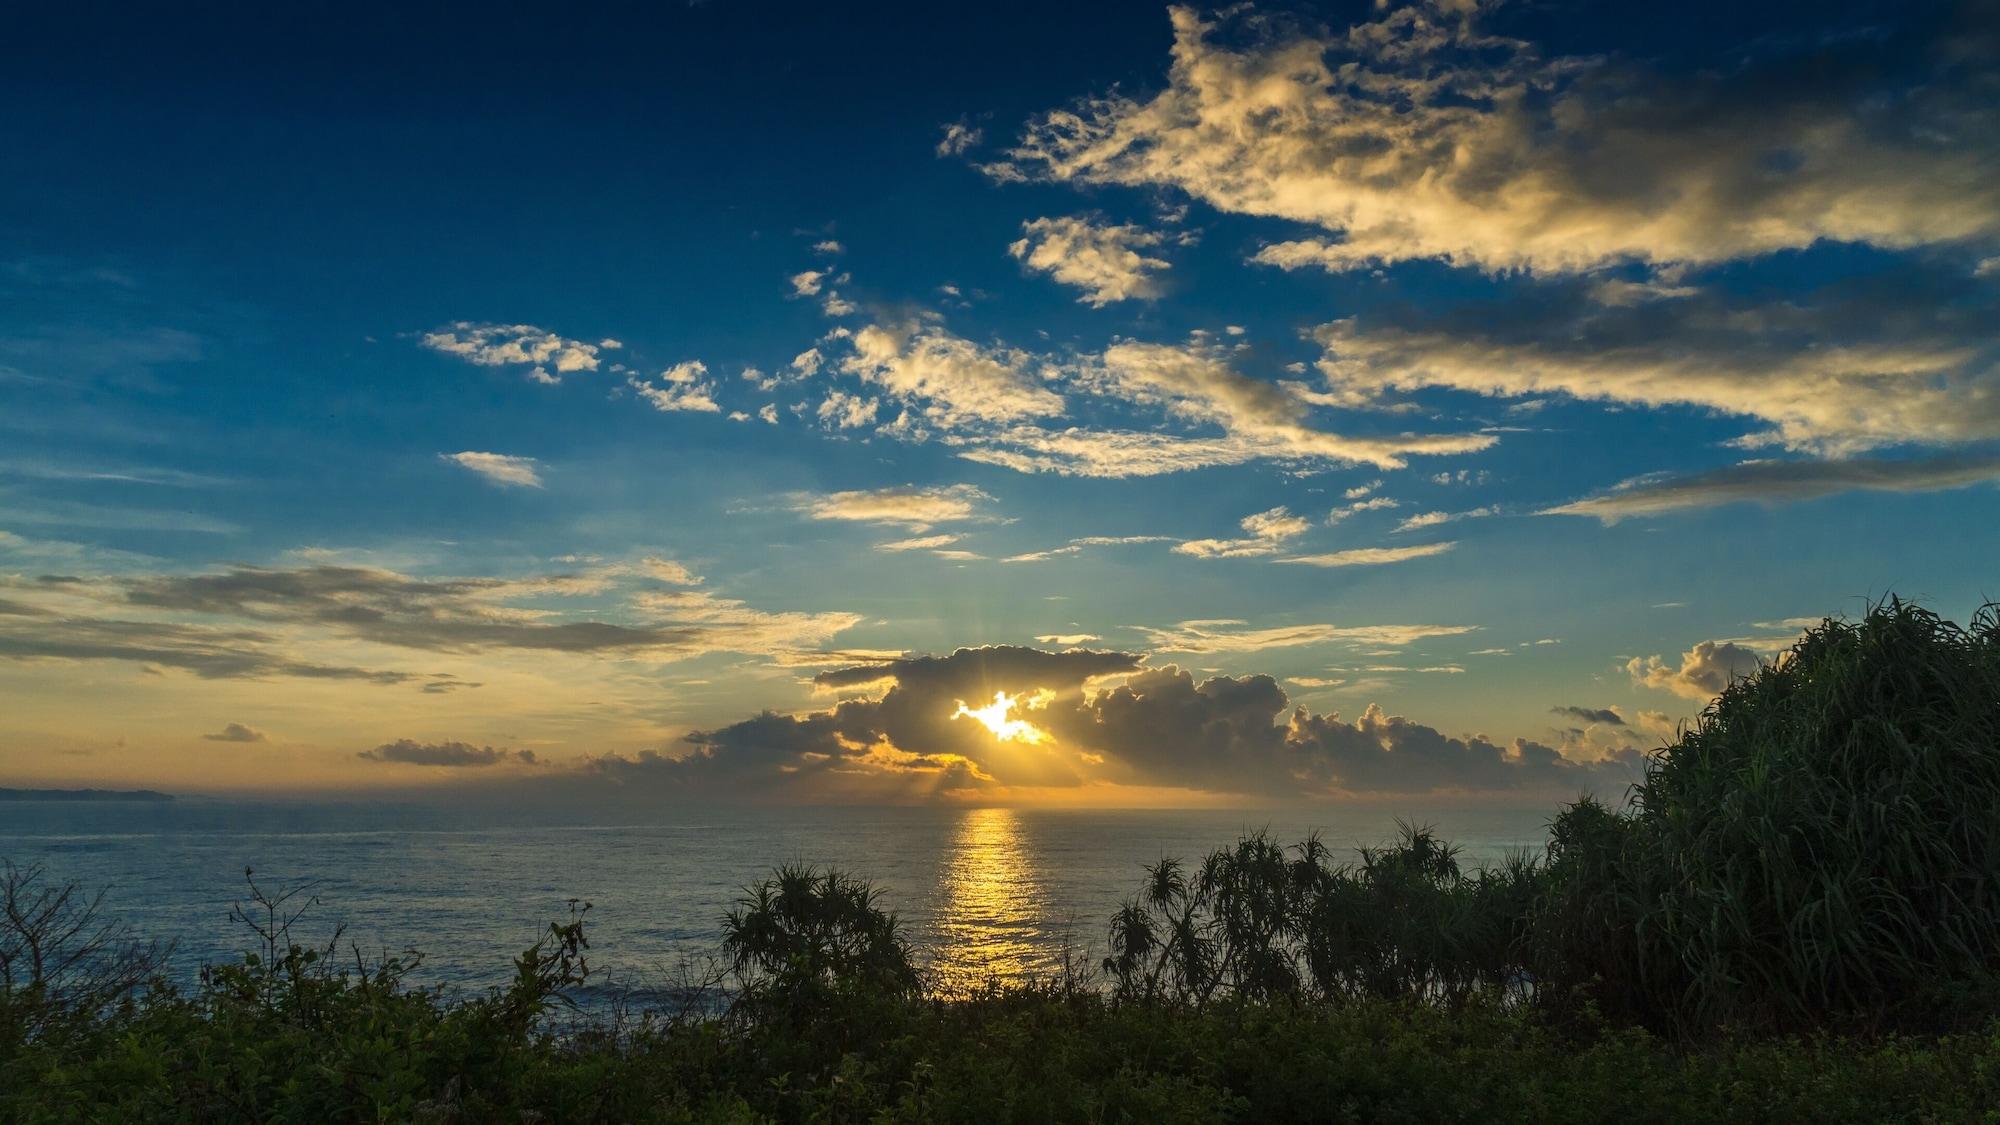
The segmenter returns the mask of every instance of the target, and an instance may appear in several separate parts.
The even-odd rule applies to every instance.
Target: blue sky
[[[2000,169],[1991,13],[1977,6],[1697,6],[1436,3],[1210,10],[1127,5],[832,9],[713,3],[497,10],[68,8],[30,13],[0,61],[0,136],[17,172],[0,180],[0,669],[6,781],[291,789],[486,784],[761,799],[1157,802],[1618,790],[1639,753],[1813,619],[1895,591],[1962,618],[1980,604],[1999,533],[2000,381],[1990,324],[2000,290]],[[997,691],[1040,726],[1009,740],[967,718]]]

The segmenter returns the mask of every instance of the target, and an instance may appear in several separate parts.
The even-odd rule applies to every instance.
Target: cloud
[[[1296,707],[1269,676],[1196,678],[1174,665],[1147,669],[1137,654],[1077,651],[1059,653],[1002,646],[959,650],[946,657],[910,657],[823,672],[819,681],[834,689],[880,691],[878,696],[852,696],[827,709],[798,715],[765,711],[733,725],[691,733],[680,757],[654,752],[596,759],[591,771],[639,791],[697,796],[746,795],[767,799],[966,798],[1006,786],[1073,787],[1095,783],[1164,786],[1267,797],[1323,797],[1456,792],[1573,792],[1594,787],[1617,790],[1634,777],[1640,758],[1636,751],[1616,750],[1581,759],[1524,739],[1502,745],[1479,735],[1456,737],[1371,707],[1353,722]]]
[[[985,436],[944,438],[947,443],[963,447],[958,456],[971,461],[1002,466],[1019,472],[1106,479],[1149,477],[1210,467],[1244,464],[1271,452],[1233,438],[1192,438],[1142,431],[1072,428],[1053,430],[1035,426],[1014,426]]]
[[[661,581],[680,586],[689,586],[700,585],[704,580],[701,576],[694,574],[687,566],[677,561],[658,557],[648,556],[641,560],[640,565],[646,574]]]
[[[1184,621],[1170,628],[1137,627],[1153,648],[1168,652],[1201,654],[1254,652],[1277,648],[1336,643],[1365,648],[1399,648],[1433,637],[1460,635],[1476,631],[1476,626],[1403,625],[1399,624],[1341,627],[1328,624],[1305,624],[1257,629],[1244,628],[1245,623],[1237,619]]]
[[[1762,658],[1753,649],[1729,641],[1703,641],[1682,655],[1678,668],[1657,657],[1633,658],[1625,665],[1634,683],[1642,686],[1670,691],[1683,697],[1705,703],[1718,695],[1732,682],[1755,674],[1763,664]]]
[[[176,668],[206,679],[265,679],[277,677],[352,681],[388,685],[402,684],[423,678],[411,672],[373,669],[301,659],[286,652],[282,638],[266,631],[192,624],[64,615],[44,612],[32,616],[0,615],[0,659],[27,661],[125,661],[153,668]]]
[[[532,750],[510,751],[456,741],[422,743],[407,739],[400,739],[358,753],[356,757],[377,762],[453,768],[486,767],[503,764],[537,764],[537,758]]]
[[[1214,424],[1264,457],[1323,458],[1342,463],[1367,463],[1383,468],[1404,468],[1407,455],[1470,453],[1491,447],[1496,440],[1489,434],[1345,436],[1314,428],[1306,420],[1307,404],[1278,384],[1245,376],[1230,367],[1227,348],[1197,344],[1182,346],[1127,341],[1111,345],[1079,378],[1094,392],[1159,407],[1181,420]]]
[[[825,427],[838,430],[859,428],[871,425],[876,421],[880,406],[877,401],[838,390],[831,390],[814,413]]]
[[[1240,523],[1248,538],[1189,540],[1176,545],[1173,551],[1199,558],[1234,558],[1272,555],[1281,550],[1286,541],[1303,534],[1312,528],[1312,521],[1291,514],[1285,507],[1280,506],[1244,518]]]
[[[1444,554],[1456,548],[1456,541],[1448,541],[1420,546],[1392,548],[1361,548],[1329,553],[1287,557],[1274,560],[1279,563],[1326,568],[1384,565]]]
[[[942,135],[935,148],[936,156],[943,157],[959,155],[980,143],[983,137],[983,130],[961,122],[947,124],[942,127]]]
[[[1897,265],[1868,275],[1845,277],[1776,297],[1719,290],[1684,299],[1625,307],[1599,306],[1576,284],[1552,284],[1533,302],[1470,305],[1442,314],[1387,310],[1366,325],[1355,319],[1334,321],[1312,332],[1324,350],[1317,366],[1332,394],[1364,405],[1431,388],[1491,397],[1550,396],[1654,408],[1677,406],[1747,419],[1756,425],[1736,441],[1741,447],[1776,447],[1837,457],[1904,443],[1936,445],[2000,439],[2000,353],[1989,327],[2000,314],[2000,291],[1988,283]]]
[[[1075,634],[1057,634],[1041,635],[1034,638],[1038,643],[1053,645],[1060,647],[1073,647],[1102,639],[1094,634],[1082,633]]]
[[[599,351],[620,348],[619,341],[607,339],[595,344],[566,338],[531,325],[507,325],[462,321],[421,336],[422,346],[482,366],[527,366],[531,380],[550,384],[559,383],[564,375],[600,368]]]
[[[796,502],[798,509],[816,520],[834,520],[905,526],[919,532],[937,523],[964,521],[979,518],[979,505],[992,500],[991,496],[971,484],[921,488],[908,486],[870,490],[855,490],[800,497]]]
[[[1090,547],[1130,545],[1176,541],[1170,536],[1135,535],[1131,536],[1089,536],[1073,539],[1063,546],[1005,557],[999,561],[1010,563],[1045,561],[1050,559],[1075,555]]]
[[[1223,792],[1327,796],[1483,791],[1619,789],[1636,775],[1639,755],[1628,754],[1601,761],[1574,761],[1549,746],[1519,739],[1503,746],[1480,735],[1452,737],[1419,722],[1386,714],[1372,704],[1351,724],[1335,713],[1315,714],[1303,708],[1290,709],[1288,697],[1269,676],[1216,677],[1197,684],[1188,672],[1169,666],[1136,674],[1122,685],[1099,693],[1090,702],[1086,740],[1154,784],[1175,784]]]
[[[934,549],[948,546],[961,540],[963,536],[959,534],[936,534],[938,535],[921,536],[880,543],[875,546],[876,551],[892,553]]]
[[[1028,269],[1045,274],[1060,283],[1084,290],[1079,302],[1098,307],[1125,299],[1156,299],[1161,293],[1155,274],[1170,267],[1166,260],[1142,252],[1165,242],[1165,236],[1131,224],[1112,224],[1093,216],[1032,219],[1022,224],[1023,237],[1009,246],[1009,253]]]
[[[205,740],[221,742],[242,743],[263,743],[269,740],[267,732],[238,722],[229,722],[220,731],[202,735]]]
[[[1849,491],[1874,491],[1908,493],[1954,489],[2000,480],[2000,456],[1949,456],[1925,459],[1825,461],[1751,461],[1711,471],[1686,475],[1654,474],[1625,481],[1606,493],[1544,510],[1543,514],[1589,516],[1611,525],[1623,519],[1747,502],[1769,505],[1814,499]]]
[[[534,458],[475,451],[464,451],[456,453],[439,455],[440,459],[457,464],[495,484],[506,486],[542,488],[543,484]]]
[[[815,296],[820,294],[825,280],[828,275],[827,271],[809,270],[793,275],[790,280],[795,296]]]
[[[1624,718],[1614,709],[1600,709],[1572,706],[1559,706],[1552,709],[1552,713],[1585,723],[1618,726],[1626,726]]]
[[[1428,258],[1481,269],[1565,273],[1620,263],[1715,263],[1838,240],[1899,250],[2000,235],[2000,182],[1991,174],[2000,123],[1974,58],[1992,34],[1952,19],[1911,21],[1907,31],[1843,36],[1838,26],[1762,42],[1723,65],[1675,75],[1618,54],[1545,57],[1528,44],[1484,33],[1472,9],[1411,3],[1336,35],[1311,34],[1245,7],[1211,23],[1187,7],[1170,9],[1175,39],[1168,86],[1150,99],[1109,94],[1033,119],[1006,158],[987,167],[996,178],[1177,189],[1224,212],[1291,220],[1327,233],[1266,246],[1256,260],[1285,268],[1351,269]],[[1916,60],[1906,76],[1882,65],[1884,57]]]
[[[1498,514],[1498,508],[1486,506],[1460,512],[1431,511],[1410,516],[1399,522],[1392,532],[1403,532],[1437,526],[1460,520],[1489,517]]]
[[[1062,415],[1066,408],[1063,398],[1047,387],[1039,374],[1040,362],[1028,353],[1012,349],[981,346],[933,325],[887,326],[873,323],[855,331],[849,339],[853,352],[842,361],[841,370],[916,408],[923,423],[949,429],[984,423],[1008,423]]]
[[[293,655],[293,649],[323,647],[345,652],[351,640],[432,653],[472,654],[509,652],[661,662],[716,652],[766,654],[818,647],[862,620],[856,613],[763,611],[715,593],[657,586],[695,577],[664,559],[638,565],[618,564],[580,573],[535,575],[528,578],[414,577],[381,568],[323,565],[288,569],[240,566],[197,574],[159,574],[33,584],[37,606],[50,612],[30,618],[0,617],[0,658],[126,660],[184,669],[206,678],[310,677],[393,683],[440,680],[436,675],[368,669]],[[548,600],[593,597],[586,611],[550,606]],[[105,608],[172,619],[134,620],[102,616]],[[606,597],[623,599],[622,606],[601,604]]]
[[[719,413],[721,408],[714,397],[716,387],[709,378],[705,364],[698,360],[679,363],[661,372],[657,382],[650,382],[637,375],[628,375],[627,384],[639,397],[660,412],[684,412]]]

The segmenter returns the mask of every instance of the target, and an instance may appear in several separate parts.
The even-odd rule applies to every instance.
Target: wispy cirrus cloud
[[[1339,644],[1370,648],[1401,648],[1426,639],[1467,634],[1476,631],[1478,626],[1411,624],[1340,626],[1329,624],[1300,624],[1250,629],[1245,621],[1230,619],[1184,621],[1173,627],[1137,627],[1154,650],[1179,653],[1239,653],[1308,645]]]
[[[497,485],[539,488],[543,487],[536,458],[477,451],[462,451],[457,453],[439,454],[440,459],[460,466]]]
[[[1279,563],[1325,568],[1386,565],[1445,554],[1457,546],[1455,540],[1417,546],[1389,548],[1358,548],[1328,553],[1293,556],[1273,560]]]
[[[814,519],[905,526],[920,533],[935,524],[985,518],[980,508],[993,499],[989,494],[969,484],[929,487],[905,486],[867,490],[852,490],[823,494],[802,494],[795,499],[795,508]]]
[[[1844,461],[1752,461],[1705,472],[1686,474],[1659,473],[1631,479],[1602,494],[1546,509],[1542,514],[1588,516],[1610,525],[1624,519],[1750,502],[1771,505],[1815,499],[1851,491],[1910,493],[1949,490],[2000,481],[2000,456],[1951,456],[1919,459],[1859,459]]]
[[[1311,529],[1313,521],[1291,514],[1287,508],[1280,506],[1242,518],[1240,524],[1247,537],[1234,539],[1197,539],[1180,542],[1172,549],[1177,553],[1208,559],[1267,556],[1278,553],[1286,543]]]

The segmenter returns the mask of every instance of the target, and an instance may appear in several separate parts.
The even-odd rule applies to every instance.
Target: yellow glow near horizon
[[[1022,698],[1010,695],[1003,691],[995,691],[993,703],[979,709],[969,708],[963,700],[958,701],[958,708],[951,718],[971,717],[983,724],[1001,741],[1018,741],[1032,744],[1042,742],[1048,735],[1024,719],[1010,718],[1010,714]]]

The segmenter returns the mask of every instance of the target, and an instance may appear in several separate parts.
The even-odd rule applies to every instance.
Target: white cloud
[[[1170,267],[1168,261],[1142,252],[1165,242],[1164,236],[1132,224],[1111,224],[1089,216],[1041,218],[1022,223],[1023,237],[1009,246],[1009,253],[1030,269],[1046,274],[1058,282],[1085,291],[1078,301],[1098,307],[1128,299],[1152,299],[1161,295],[1155,274]]]
[[[1274,560],[1279,563],[1328,568],[1381,565],[1440,555],[1455,548],[1456,542],[1448,542],[1400,548],[1361,548],[1329,553],[1288,557]]]
[[[824,281],[827,275],[826,271],[808,270],[794,275],[789,279],[796,296],[815,296],[821,293]]]
[[[1489,517],[1498,514],[1498,509],[1490,505],[1459,512],[1433,511],[1412,515],[1399,522],[1393,531],[1402,532],[1427,528],[1461,520]]]
[[[946,124],[942,129],[942,135],[935,148],[936,155],[943,157],[958,155],[979,144],[983,137],[983,131],[962,122]]]
[[[652,556],[641,559],[641,565],[646,573],[655,578],[674,585],[689,586],[698,585],[703,582],[703,578],[695,574],[686,566],[678,561]]]
[[[875,423],[879,405],[876,401],[838,390],[831,390],[816,411],[816,415],[822,424],[833,429],[846,429],[863,427]]]
[[[507,325],[462,321],[423,335],[420,342],[427,348],[483,366],[529,366],[529,378],[546,383],[559,383],[563,375],[584,371],[596,371],[600,365],[599,351],[620,348],[619,341],[607,338],[596,345],[566,338],[531,325]]]
[[[907,526],[919,532],[934,524],[981,518],[977,507],[993,498],[974,486],[961,484],[940,487],[920,488],[909,486],[871,490],[856,490],[800,497],[797,507],[815,520],[833,520]]]
[[[1901,248],[1991,237],[2000,232],[2000,179],[1991,174],[2000,119],[1971,69],[1940,43],[1919,76],[1885,92],[1865,40],[1800,35],[1784,50],[1769,42],[1724,66],[1674,76],[1618,56],[1544,58],[1528,45],[1483,34],[1472,11],[1418,3],[1393,9],[1334,38],[1298,34],[1248,8],[1231,9],[1225,39],[1192,8],[1171,8],[1175,38],[1169,86],[1149,100],[1109,94],[1033,120],[1009,158],[988,167],[997,178],[1177,188],[1223,211],[1309,223],[1330,234],[1269,245],[1257,260],[1287,268],[1351,269],[1415,259],[1437,259],[1488,270],[1579,271],[1619,262],[1715,263],[1831,240]],[[1811,50],[1811,80],[1800,80],[1800,55]]]
[[[457,464],[498,485],[541,488],[543,484],[538,471],[536,459],[488,452],[464,451],[456,453],[439,455],[442,460]]]
[[[1132,402],[1157,406],[1183,421],[1211,423],[1264,456],[1321,459],[1372,464],[1384,468],[1401,468],[1408,454],[1467,454],[1491,447],[1496,440],[1489,434],[1345,436],[1314,428],[1306,422],[1307,405],[1276,384],[1246,376],[1232,369],[1224,349],[1199,345],[1178,346],[1127,341],[1111,345],[1079,378],[1092,390]]]
[[[842,362],[842,370],[919,409],[928,423],[950,429],[981,423],[1007,423],[1062,415],[1066,409],[1063,398],[1045,387],[1037,358],[1019,350],[983,347],[932,325],[900,326],[868,325],[851,334],[852,354]]]
[[[922,550],[934,550],[948,546],[961,540],[963,536],[959,534],[938,534],[904,539],[876,544],[875,550],[883,552],[904,552]]]
[[[1240,525],[1248,537],[1237,539],[1201,539],[1182,542],[1173,548],[1174,552],[1208,559],[1264,556],[1278,553],[1287,541],[1305,533],[1312,527],[1311,520],[1291,514],[1283,505],[1243,518]]]
[[[1625,667],[1635,684],[1668,691],[1696,701],[1707,702],[1719,694],[1732,682],[1755,674],[1764,662],[1753,649],[1732,642],[1704,641],[1683,654],[1677,667],[1666,663],[1657,656],[1631,659]]]
[[[1184,621],[1171,628],[1138,627],[1153,648],[1169,652],[1192,653],[1233,653],[1262,651],[1268,649],[1334,643],[1373,648],[1401,648],[1428,638],[1461,635],[1475,631],[1477,626],[1385,625],[1340,627],[1329,624],[1308,624],[1257,629],[1246,628],[1240,619]]]
[[[1081,645],[1091,642],[1101,640],[1099,636],[1087,633],[1055,634],[1041,635],[1034,638],[1038,643],[1069,647]]]
[[[1087,548],[1101,546],[1115,546],[1167,542],[1174,542],[1172,537],[1148,535],[1129,536],[1090,536],[1073,539],[1063,546],[1005,557],[999,561],[1010,563],[1045,561],[1050,559],[1077,555]]]
[[[706,364],[698,360],[679,363],[661,372],[658,384],[646,382],[635,376],[628,376],[628,385],[644,400],[660,412],[694,412],[717,413],[721,408],[714,398],[715,386],[708,380]]]

